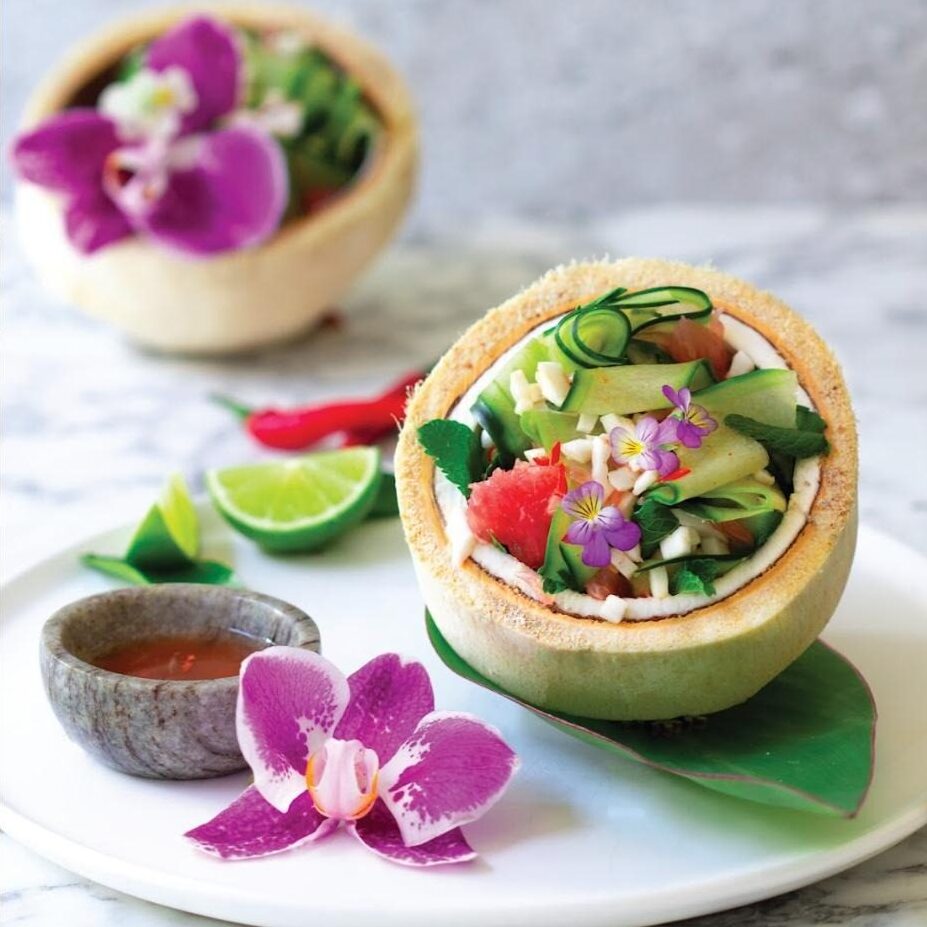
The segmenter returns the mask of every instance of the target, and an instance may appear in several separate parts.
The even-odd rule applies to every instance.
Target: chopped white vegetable
[[[608,465],[611,458],[611,446],[607,435],[600,435],[591,439],[592,443],[592,452],[591,456],[592,468],[592,478],[602,486],[606,493],[610,491],[610,484],[608,478]]]
[[[614,595],[608,595],[602,604],[600,612],[602,618],[610,622],[617,623],[623,619],[627,609],[627,602],[623,599]]]
[[[630,557],[627,552],[615,549],[611,550],[611,563],[624,577],[629,579],[637,570],[637,565]]]
[[[636,480],[632,488],[632,492],[634,496],[640,496],[658,480],[658,472],[654,470],[646,470]]]
[[[671,559],[685,556],[691,553],[699,543],[699,534],[695,529],[681,525],[660,541],[660,549],[663,559]]]
[[[558,362],[544,361],[537,364],[536,380],[544,399],[558,407],[562,405],[570,388],[570,381],[564,369]]]
[[[636,563],[640,563],[643,559],[640,545],[639,543],[626,552],[629,558]]]
[[[627,467],[620,467],[620,468],[609,471],[608,478],[609,482],[614,489],[625,492],[631,490],[637,480],[637,475]]]
[[[724,555],[729,553],[729,546],[724,540],[711,536],[704,536],[701,541],[700,549],[702,553],[710,555]]]
[[[601,417],[600,421],[606,434],[610,433],[615,428],[620,427],[633,431],[634,427],[634,423],[630,418],[613,414],[606,414]]]
[[[588,413],[581,413],[578,418],[577,425],[577,430],[584,433],[591,433],[595,428],[598,420],[596,416]]]
[[[726,376],[728,378],[738,376],[749,372],[756,368],[752,359],[743,351],[738,350],[734,355],[731,362],[730,368]]]
[[[547,451],[543,448],[532,448],[525,451],[524,455],[527,460],[533,461],[547,457]]]
[[[589,438],[580,438],[561,444],[561,451],[562,455],[575,461],[581,463],[588,463],[591,459],[592,455],[593,441]]]
[[[655,567],[648,572],[648,574],[651,596],[657,599],[663,599],[669,597],[669,579],[667,571],[665,567]]]
[[[515,401],[515,413],[520,414],[534,408],[544,400],[540,387],[536,384],[529,383],[526,376],[522,370],[515,370],[510,377],[510,391]]]

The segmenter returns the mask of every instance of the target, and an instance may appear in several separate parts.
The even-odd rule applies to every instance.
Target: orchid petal
[[[278,853],[324,837],[338,827],[338,822],[327,819],[317,812],[308,793],[304,793],[292,803],[288,811],[282,813],[266,802],[255,786],[249,786],[239,797],[210,821],[188,831],[185,835],[203,851],[224,859],[246,859]]]
[[[396,653],[387,653],[374,658],[349,677],[350,702],[335,731],[334,737],[345,740],[357,739],[377,753],[381,766],[389,761],[403,742],[410,737],[423,717],[434,710],[434,695],[427,672],[421,663],[405,660]]]
[[[646,416],[638,421],[636,425],[636,435],[638,440],[645,444],[649,445],[657,442],[660,432],[660,423],[654,418],[650,416]]]
[[[394,757],[380,771],[379,794],[396,820],[405,846],[419,846],[459,826],[478,819],[499,799],[518,766],[518,758],[495,729],[471,715],[452,712],[433,712],[422,719],[413,736],[401,746]]]
[[[603,529],[603,533],[609,545],[614,548],[625,551],[630,550],[636,546],[641,540],[641,529],[637,523],[625,519],[618,509],[613,509],[619,518],[611,520]]]
[[[381,799],[374,806],[368,815],[354,823],[350,829],[361,842],[375,853],[393,862],[409,866],[425,867],[470,861],[477,855],[468,844],[460,829],[456,827],[424,843],[414,846],[408,846],[404,843],[397,823]]]
[[[69,240],[76,250],[83,254],[88,255],[133,233],[131,225],[119,209],[105,194],[102,190],[94,190],[74,197],[66,206],[65,215],[65,227]]]
[[[347,680],[337,668],[318,654],[291,647],[271,647],[251,655],[242,663],[236,721],[239,746],[254,774],[255,786],[264,798],[279,811],[286,811],[297,797],[306,792],[305,774],[309,755],[317,750],[333,731],[348,704],[349,692]]]
[[[193,255],[205,255],[260,244],[277,229],[286,205],[288,193],[287,171],[282,150],[276,142],[257,130],[242,127],[215,132],[196,139],[195,165],[178,169],[171,174],[165,194],[152,204],[150,211],[138,218],[139,225],[154,239],[165,245]]]
[[[12,157],[14,168],[22,179],[53,190],[84,196],[100,189],[104,160],[119,144],[114,123],[91,108],[74,108],[60,113],[47,119],[35,129],[18,137],[13,148]]]
[[[243,63],[234,31],[216,19],[206,16],[196,16],[185,20],[151,44],[146,59],[146,66],[158,73],[176,67],[187,73],[193,86],[197,100],[195,108],[184,116],[180,130],[185,134],[205,129],[218,118],[232,111],[236,106],[242,82]]]
[[[610,562],[610,553],[609,544],[603,532],[599,529],[594,531],[588,541],[585,542],[582,554],[582,562],[588,566],[601,568],[607,566]]]
[[[679,408],[681,405],[680,395],[671,385],[667,384],[662,387],[662,392],[665,398],[675,407]]]

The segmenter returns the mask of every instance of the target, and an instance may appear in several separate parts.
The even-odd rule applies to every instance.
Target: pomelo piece
[[[472,533],[485,542],[499,541],[514,557],[536,570],[543,563],[552,516],[555,496],[563,491],[563,472],[561,467],[519,463],[511,470],[496,470],[486,481],[472,485],[467,511],[467,520]]]
[[[854,417],[846,387],[835,357],[810,325],[775,298],[723,273],[657,260],[628,259],[617,262],[575,263],[552,271],[473,325],[439,362],[411,399],[396,455],[396,479],[401,516],[423,595],[437,626],[452,648],[481,674],[520,699],[542,708],[581,716],[618,720],[660,719],[720,711],[747,700],[798,658],[822,632],[843,592],[855,548],[857,507],[857,442]],[[434,492],[434,465],[417,443],[416,431],[427,420],[446,417],[482,373],[522,337],[574,306],[618,285],[636,290],[670,283],[700,288],[726,314],[753,328],[776,348],[826,422],[831,452],[820,461],[820,485],[800,534],[771,567],[725,599],[690,612],[652,620],[612,623],[582,618],[553,609],[495,578],[473,560],[456,564]]]

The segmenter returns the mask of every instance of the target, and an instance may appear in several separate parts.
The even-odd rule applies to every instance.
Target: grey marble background
[[[420,104],[425,154],[421,194],[412,227],[457,227],[489,212],[566,219],[657,201],[865,203],[927,201],[927,4],[922,0],[418,0],[313,0],[312,6],[357,29],[388,51],[409,81]],[[28,90],[67,46],[110,19],[153,4],[154,0],[5,0],[0,56],[3,62],[2,135],[4,150]]]

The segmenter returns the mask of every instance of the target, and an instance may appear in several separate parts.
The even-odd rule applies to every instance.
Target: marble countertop
[[[344,302],[344,323],[279,349],[225,361],[169,358],[135,350],[113,332],[55,302],[40,289],[18,251],[7,214],[0,217],[4,240],[0,373],[2,448],[0,455],[0,568],[5,573],[106,513],[141,513],[171,470],[180,470],[198,490],[205,469],[260,455],[226,413],[209,403],[208,393],[223,390],[255,404],[297,402],[371,391],[405,370],[428,363],[471,321],[556,263],[587,256],[657,255],[710,263],[774,290],[816,325],[844,362],[861,429],[861,515],[866,522],[927,553],[927,492],[912,480],[884,481],[881,474],[923,459],[927,448],[927,380],[920,376],[927,337],[927,209],[897,208],[848,212],[805,208],[704,208],[692,206],[638,210],[569,227],[496,219],[460,235],[419,231],[392,250]],[[852,927],[914,927],[927,925],[927,831],[920,831],[895,848],[839,876],[777,899],[690,922],[691,927],[808,927],[825,924]],[[122,896],[44,862],[5,836],[0,836],[0,923],[79,927],[157,927],[210,922]]]

